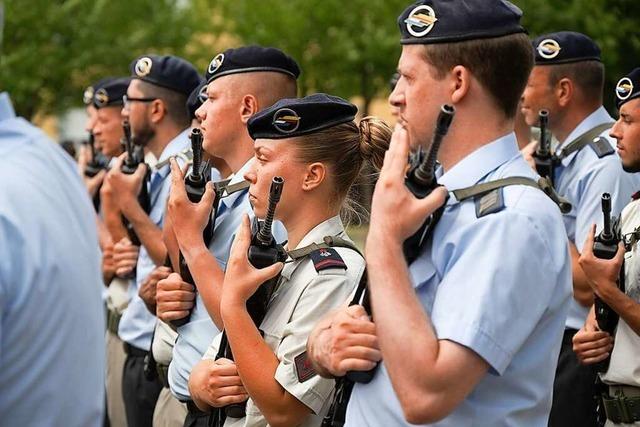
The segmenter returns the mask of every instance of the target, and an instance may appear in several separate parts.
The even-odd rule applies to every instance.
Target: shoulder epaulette
[[[347,269],[347,266],[342,258],[334,248],[320,248],[310,253],[309,255],[312,261],[317,272],[331,268],[336,268]]]
[[[590,142],[589,145],[592,148],[596,155],[600,158],[613,154],[615,151],[607,139],[603,137],[597,137]]]
[[[504,209],[505,207],[503,192],[503,188],[497,188],[493,190],[481,195],[475,196],[475,203],[476,217],[480,218],[486,215],[492,214],[500,211]]]

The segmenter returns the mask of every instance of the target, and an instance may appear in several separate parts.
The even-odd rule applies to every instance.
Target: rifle
[[[109,159],[100,152],[97,152],[94,145],[94,136],[92,132],[89,132],[89,136],[88,141],[82,142],[89,147],[91,155],[91,159],[87,164],[84,171],[85,176],[91,178],[95,176],[102,170],[107,170],[109,165]]]
[[[548,131],[548,122],[549,114],[547,110],[539,110],[539,118],[540,138],[538,146],[533,156],[535,162],[536,170],[541,177],[547,177],[553,185],[553,174],[556,160],[551,151],[551,140]]]
[[[414,196],[421,199],[425,198],[438,186],[435,174],[437,163],[437,157],[439,149],[443,139],[447,134],[451,123],[455,114],[455,109],[453,106],[443,105],[438,116],[431,145],[428,154],[424,159],[414,158],[404,183]],[[444,210],[444,205],[426,219],[423,224],[416,233],[404,241],[403,246],[403,251],[408,264],[414,261],[418,257],[419,252],[429,233],[435,226],[439,220]]]
[[[287,254],[282,245],[277,243],[271,231],[277,204],[280,199],[284,182],[283,178],[276,176],[271,183],[268,209],[264,221],[259,221],[255,217],[252,226],[252,233],[251,242],[248,252],[248,259],[253,266],[259,269],[267,267],[276,263],[286,261]],[[255,325],[259,327],[266,314],[271,295],[279,277],[275,277],[262,284],[248,300],[246,304],[247,310]],[[241,418],[245,416],[246,401],[242,403],[229,405],[223,408],[217,408],[212,415],[213,419],[213,425],[223,425],[226,417]],[[216,359],[223,357],[233,361],[233,356],[226,333],[223,331],[220,344],[220,348]]]
[[[204,195],[207,181],[206,172],[208,169],[208,161],[203,166],[202,159],[202,150],[203,136],[200,129],[195,128],[191,131],[190,138],[192,147],[193,159],[192,170],[185,178],[185,187],[188,199],[193,203],[199,203]],[[179,271],[181,276],[184,281],[193,285],[196,292],[195,281],[190,271],[182,252],[180,250],[179,255]],[[213,234],[212,220],[210,216],[209,222],[203,232],[203,237],[206,242],[210,241]],[[189,322],[190,313],[183,318],[172,321],[171,324],[177,328]]]
[[[604,222],[604,227],[600,234],[595,238],[593,252],[596,257],[602,259],[612,259],[616,256],[621,238],[618,220],[611,217],[611,197],[609,193],[602,194],[602,207]],[[600,330],[608,332],[613,337],[620,316],[596,295],[594,299],[596,319]],[[611,357],[595,365],[597,372],[604,372],[607,370]],[[623,293],[625,288],[624,277],[624,264],[619,275],[618,286]]]
[[[142,147],[134,148],[131,137],[131,130],[129,121],[125,119],[122,123],[124,133],[124,137],[121,142],[124,146],[127,154],[121,168],[122,172],[129,175],[135,173],[139,164],[144,162],[144,157]],[[150,210],[150,197],[146,183],[148,176],[148,172],[147,172],[138,197],[139,202],[144,211],[148,213]],[[123,223],[126,227],[129,238],[134,246],[140,246],[141,244],[140,240],[130,222],[123,216]]]

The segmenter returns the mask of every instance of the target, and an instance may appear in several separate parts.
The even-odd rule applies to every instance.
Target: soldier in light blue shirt
[[[135,233],[141,244],[135,268],[135,285],[129,288],[130,302],[120,321],[118,334],[125,344],[126,359],[123,374],[123,395],[128,426],[151,426],[156,400],[163,386],[157,378],[149,379],[144,372],[144,359],[149,352],[156,319],[148,310],[137,292],[141,284],[155,267],[164,263],[167,252],[162,237],[162,227],[170,185],[168,164],[150,171],[148,183],[144,178],[147,172],[146,165],[140,164],[134,174],[128,175],[120,170],[125,157],[121,156],[108,175],[107,179],[118,199],[119,206],[123,214],[132,225]],[[178,57],[166,56],[143,55],[131,63],[132,81],[128,88],[124,102],[123,115],[130,123],[134,143],[143,146],[157,158],[160,164],[171,156],[178,154],[189,146],[188,131],[190,120],[185,105],[189,94],[200,83],[200,77],[193,65]],[[147,185],[149,197],[149,213],[145,211],[138,201],[138,194],[143,185]],[[114,258],[118,257],[117,249]]]
[[[102,425],[104,408],[104,313],[101,298],[100,257],[93,208],[75,165],[67,155],[39,130],[23,119],[16,117],[7,93],[0,95],[0,367],[0,424],[10,426],[50,426],[81,427]]]
[[[531,45],[520,24],[521,11],[505,0],[478,0],[458,1],[428,0],[409,6],[399,18],[403,46],[398,68],[401,77],[389,101],[400,109],[398,122],[373,197],[370,229],[366,244],[367,264],[373,321],[369,320],[361,305],[343,309],[322,321],[309,339],[308,352],[321,375],[343,375],[350,370],[367,371],[382,360],[369,384],[355,384],[346,412],[346,426],[396,426],[412,424],[446,426],[540,426],[546,423],[551,405],[551,390],[570,294],[570,265],[560,210],[539,188],[517,184],[497,187],[467,199],[460,190],[504,178],[525,177],[533,183],[537,177],[518,152],[512,121],[532,64]],[[438,181],[450,191],[438,188],[423,200],[412,195],[404,184],[409,147],[428,146],[439,108],[444,104],[454,105],[457,111],[438,156],[441,165]],[[402,243],[417,231],[428,215],[444,204],[442,217],[418,252],[416,261],[406,263]]]
[[[571,212],[563,217],[572,258],[573,292],[557,369],[552,409],[549,422],[550,427],[562,427],[567,425],[596,426],[596,412],[593,387],[595,380],[595,370],[580,364],[572,349],[572,338],[585,322],[589,309],[593,303],[593,293],[577,260],[593,223],[602,225],[601,195],[606,192],[611,194],[612,215],[618,216],[640,184],[640,177],[626,172],[620,167],[620,159],[615,150],[615,140],[607,135],[614,121],[601,104],[605,73],[597,44],[584,34],[566,31],[542,35],[534,40],[535,64],[522,99],[522,111],[528,124],[536,125],[539,109],[549,110],[549,129],[559,141],[555,154],[554,182],[557,191],[573,205]]]
[[[174,395],[186,403],[189,411],[184,425],[207,425],[208,414],[200,411],[193,402],[188,384],[193,367],[199,362],[221,326],[219,311],[220,288],[232,241],[243,215],[252,212],[246,187],[242,188],[245,173],[253,155],[253,141],[246,130],[246,123],[251,115],[271,105],[282,98],[296,96],[296,79],[300,72],[295,61],[277,49],[251,46],[225,50],[212,60],[206,75],[208,98],[195,113],[201,121],[204,151],[225,161],[233,172],[228,188],[239,190],[226,192],[219,202],[212,242],[204,242],[202,232],[208,220],[213,200],[213,193],[210,187],[198,206],[191,205],[186,198],[182,175],[176,169],[168,210],[177,240],[196,284],[198,292],[193,305],[193,288],[176,273],[157,284],[158,317],[167,322],[189,316],[189,322],[178,328],[178,337],[173,350],[173,359],[169,368],[169,384]],[[278,242],[285,239],[284,229],[275,228],[275,235]]]

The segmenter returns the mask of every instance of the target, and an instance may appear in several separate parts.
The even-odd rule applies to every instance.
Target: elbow
[[[453,411],[454,407],[446,404],[446,399],[439,396],[426,396],[422,393],[413,393],[400,401],[404,417],[407,422],[411,424],[431,424],[442,420],[446,417]]]
[[[594,301],[594,293],[590,290],[580,290],[574,289],[574,299],[583,307],[589,308],[593,305]]]
[[[264,414],[269,426],[274,427],[289,427],[298,425],[304,420],[301,420],[284,411],[279,413],[273,413],[268,415]]]

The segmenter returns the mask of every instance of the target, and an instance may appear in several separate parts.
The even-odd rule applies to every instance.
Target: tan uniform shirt
[[[314,326],[329,311],[346,303],[356,287],[364,270],[365,264],[364,260],[356,251],[346,248],[334,248],[347,266],[346,270],[342,268],[330,268],[317,272],[309,256],[286,264],[281,273],[281,278],[271,299],[266,316],[260,327],[266,342],[276,355],[280,361],[274,377],[285,390],[311,409],[312,413],[300,426],[319,426],[328,409],[335,382],[315,375],[308,377],[309,372],[304,366],[307,338]],[[301,248],[313,243],[321,243],[324,236],[337,236],[347,239],[341,219],[336,216],[318,225],[305,236],[297,248]],[[247,401],[246,417],[241,419],[227,418],[226,427],[266,426],[267,422],[251,399]],[[220,339],[219,334],[202,358],[213,359],[217,355]]]
[[[640,387],[640,338],[621,317],[615,335],[614,347],[611,356],[609,368],[601,378],[606,384],[619,384]],[[640,304],[640,252],[639,243],[635,243],[630,251],[625,254],[625,292],[633,300]],[[640,200],[635,200],[622,211],[622,235],[630,233],[636,228],[640,226]]]

